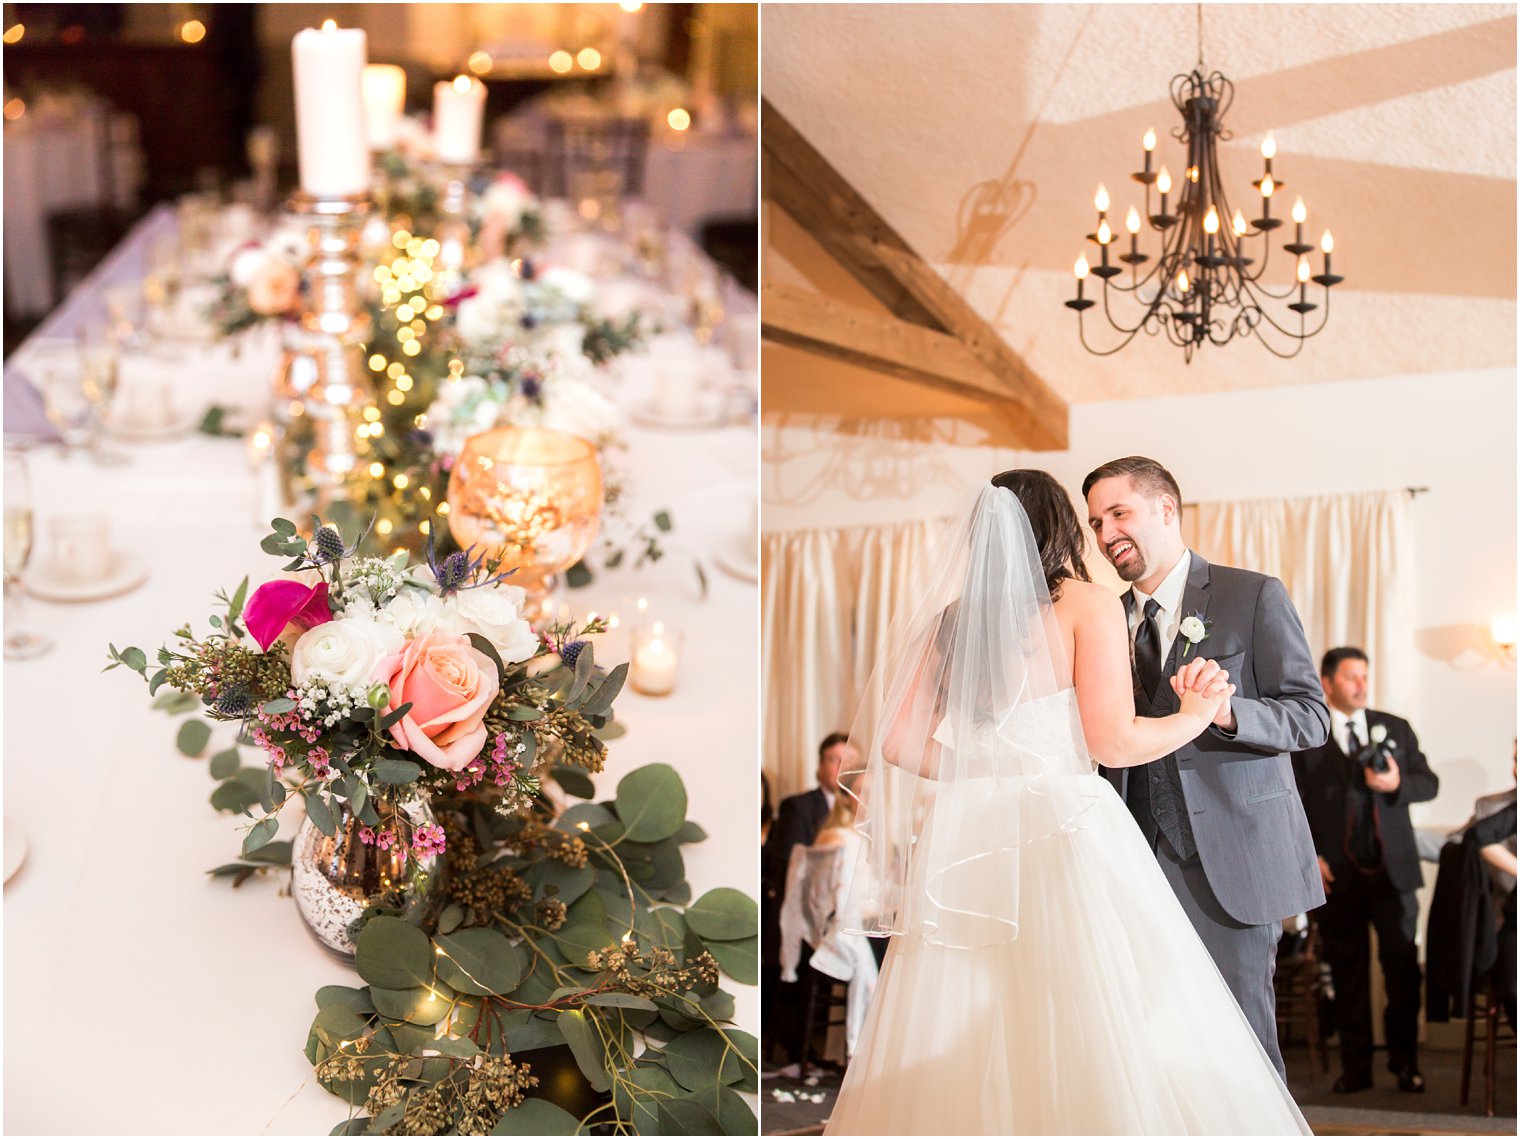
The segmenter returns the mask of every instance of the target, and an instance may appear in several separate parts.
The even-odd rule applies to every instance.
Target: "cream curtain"
[[[1190,547],[1212,562],[1254,570],[1282,579],[1299,613],[1316,660],[1331,647],[1350,645],[1362,648],[1370,657],[1370,701],[1373,706],[1400,710],[1414,708],[1413,671],[1414,558],[1407,491],[1195,504],[1184,509],[1182,532]]]
[[[832,731],[849,731],[870,681],[871,667],[885,648],[891,614],[911,592],[914,568],[944,523],[932,520],[878,527],[767,533],[762,543],[762,660],[765,767],[773,779],[772,795],[778,799],[812,787],[818,743]]]
[[[849,730],[864,698],[874,708],[884,694],[868,690],[872,666],[885,650],[891,615],[911,594],[915,568],[945,523],[938,519],[882,527],[776,532],[765,535],[762,550],[762,660],[765,763],[777,799],[812,787],[817,745],[828,732]],[[1329,647],[1355,644],[1372,658],[1370,699],[1373,706],[1412,711],[1414,562],[1406,491],[1316,497],[1189,504],[1183,515],[1184,540],[1209,561],[1259,571],[1282,579],[1300,615],[1316,662]],[[868,733],[875,724],[855,725]]]

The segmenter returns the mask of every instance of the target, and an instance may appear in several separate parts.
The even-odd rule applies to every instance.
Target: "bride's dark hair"
[[[993,486],[1011,491],[1019,500],[1028,518],[1040,555],[1047,586],[1052,600],[1059,599],[1061,582],[1070,579],[1091,581],[1082,556],[1085,540],[1085,532],[1064,488],[1047,472],[1034,469],[1016,469],[1000,473],[990,480]]]

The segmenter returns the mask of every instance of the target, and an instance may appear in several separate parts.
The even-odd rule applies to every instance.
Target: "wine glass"
[[[94,429],[94,409],[86,390],[82,372],[77,365],[72,367],[62,365],[47,368],[44,372],[43,387],[44,409],[48,419],[57,430],[62,441],[66,458],[76,453],[91,442]]]
[[[3,487],[4,551],[4,594],[5,608],[4,657],[8,659],[25,659],[41,655],[53,647],[52,641],[39,634],[22,629],[22,592],[21,575],[29,560],[33,541],[33,517],[28,473],[24,458],[20,453],[7,451],[4,456]]]

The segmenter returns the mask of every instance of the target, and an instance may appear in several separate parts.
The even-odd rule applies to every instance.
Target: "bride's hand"
[[[1204,689],[1189,689],[1180,693],[1180,713],[1200,718],[1205,727],[1214,721],[1220,710],[1229,700],[1236,690],[1235,686],[1229,683],[1227,675],[1221,669]]]
[[[1190,661],[1177,673],[1169,677],[1174,693],[1180,698],[1186,690],[1204,691],[1221,677],[1228,679],[1228,674],[1222,671],[1215,660],[1198,657]]]

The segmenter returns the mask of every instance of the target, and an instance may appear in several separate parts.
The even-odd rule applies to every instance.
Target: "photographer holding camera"
[[[1327,900],[1315,913],[1334,981],[1342,1070],[1332,1090],[1344,1094],[1372,1087],[1373,1034],[1369,974],[1369,923],[1376,929],[1387,997],[1384,1022],[1389,1068],[1403,1092],[1425,1091],[1417,1060],[1417,1021],[1421,998],[1421,973],[1415,941],[1422,872],[1407,805],[1435,798],[1438,786],[1409,723],[1398,716],[1367,709],[1368,657],[1357,647],[1340,647],[1326,653],[1321,664],[1321,682],[1331,714],[1330,739],[1320,747],[1292,754],[1294,773],[1316,847]]]

